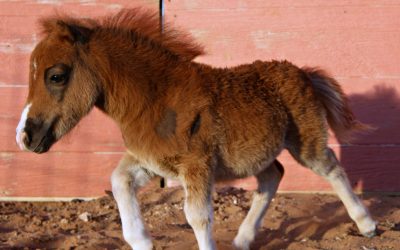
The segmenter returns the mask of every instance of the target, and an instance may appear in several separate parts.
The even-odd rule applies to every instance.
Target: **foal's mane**
[[[196,43],[190,35],[184,32],[171,28],[168,23],[163,26],[161,32],[160,20],[157,12],[140,8],[124,9],[114,15],[98,19],[80,18],[75,18],[70,16],[57,14],[52,17],[48,17],[40,20],[42,31],[45,35],[58,30],[62,29],[62,25],[85,31],[89,34],[98,30],[108,30],[114,32],[128,32],[133,33],[140,38],[154,44],[158,44],[159,46],[177,56],[181,59],[189,61],[200,55],[204,54],[203,47]]]

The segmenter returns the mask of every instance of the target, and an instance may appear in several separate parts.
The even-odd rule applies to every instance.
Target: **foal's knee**
[[[194,228],[204,228],[209,226],[212,222],[212,210],[210,205],[206,204],[190,202],[186,202],[184,206],[184,210],[188,223]]]
[[[120,161],[118,165],[113,171],[111,175],[111,182],[113,189],[118,189],[125,188],[129,183],[131,178],[129,174],[128,170],[132,164],[133,160],[131,158],[128,154],[125,154]]]
[[[135,161],[129,156],[125,156],[120,162],[118,166],[112,173],[111,178],[111,182],[113,191],[123,190],[130,189],[135,189],[144,186],[154,175],[150,172],[144,169]]]
[[[319,175],[323,177],[329,177],[340,176],[344,173],[335,154],[333,150],[329,148],[326,148],[324,152],[321,154],[314,157],[310,159],[310,158],[303,159],[304,163],[308,167],[314,172]]]
[[[129,175],[124,171],[120,168],[119,167],[115,169],[114,169],[111,176],[111,182],[113,193],[117,192],[120,190],[125,189],[128,187],[130,180]]]

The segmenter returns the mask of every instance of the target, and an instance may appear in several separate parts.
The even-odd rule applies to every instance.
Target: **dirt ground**
[[[318,194],[279,194],[273,201],[252,249],[297,249],[301,250],[322,249],[358,249],[363,250],[400,249],[400,197],[392,196],[366,195],[362,197],[378,223],[378,235],[370,240],[359,235],[355,226],[347,215],[342,205],[335,196]],[[121,226],[115,202],[112,197],[106,196],[99,199],[88,201],[75,200],[71,202],[0,202],[0,249],[129,249],[122,239]],[[183,204],[183,191],[179,188],[153,188],[139,194],[145,220],[153,238],[156,249],[192,250],[198,248],[192,231],[186,221],[182,210]],[[232,249],[231,243],[241,222],[249,208],[252,192],[231,188],[218,188],[213,197],[215,222],[214,227],[214,236],[219,250]]]

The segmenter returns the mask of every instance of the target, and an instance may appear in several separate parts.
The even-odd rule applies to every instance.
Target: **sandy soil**
[[[301,250],[322,249],[358,249],[363,250],[400,249],[400,200],[398,196],[367,195],[362,198],[370,208],[374,217],[379,223],[379,235],[371,239],[365,238],[359,235],[355,226],[350,220],[341,204],[335,196],[315,194],[280,194],[273,201],[252,249],[297,249]],[[0,249],[129,249],[122,239],[121,227],[116,205],[112,197],[107,196],[93,201],[51,202],[0,202]],[[182,209],[183,193],[180,188],[154,189],[140,193],[143,214],[157,249],[191,250],[197,248],[193,232],[185,220]],[[252,192],[230,188],[217,189],[213,197],[215,212],[214,236],[219,250],[232,249],[231,243],[241,222],[249,208]]]

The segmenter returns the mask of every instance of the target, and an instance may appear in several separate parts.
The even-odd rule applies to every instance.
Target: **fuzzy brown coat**
[[[192,61],[195,57],[203,54],[203,50],[186,35],[169,28],[160,34],[156,15],[141,10],[125,10],[112,17],[96,20],[61,17],[45,18],[42,22],[44,38],[36,47],[31,56],[30,82],[26,110],[27,116],[26,123],[17,136],[20,145],[39,154],[45,152],[58,140],[69,131],[95,106],[114,119],[120,128],[128,152],[113,175],[113,190],[117,193],[123,224],[130,230],[129,223],[130,210],[135,213],[133,218],[140,218],[132,199],[131,187],[155,175],[179,179],[184,185],[187,197],[185,209],[189,222],[194,229],[200,243],[200,248],[211,249],[212,243],[209,225],[211,220],[209,206],[213,181],[255,175],[259,183],[259,197],[244,223],[244,228],[256,229],[283,174],[283,167],[275,159],[283,149],[287,149],[298,162],[329,179],[349,210],[350,215],[366,235],[374,231],[375,227],[366,210],[352,192],[345,175],[332,151],[327,146],[328,123],[339,138],[346,139],[348,132],[361,127],[349,109],[346,98],[337,82],[321,70],[298,67],[286,61],[256,62],[230,68],[216,68]],[[243,229],[235,242],[244,249],[248,248],[247,229]],[[128,243],[137,242],[137,237],[143,237],[142,243],[151,248],[146,235],[136,232],[135,237],[126,236]]]

